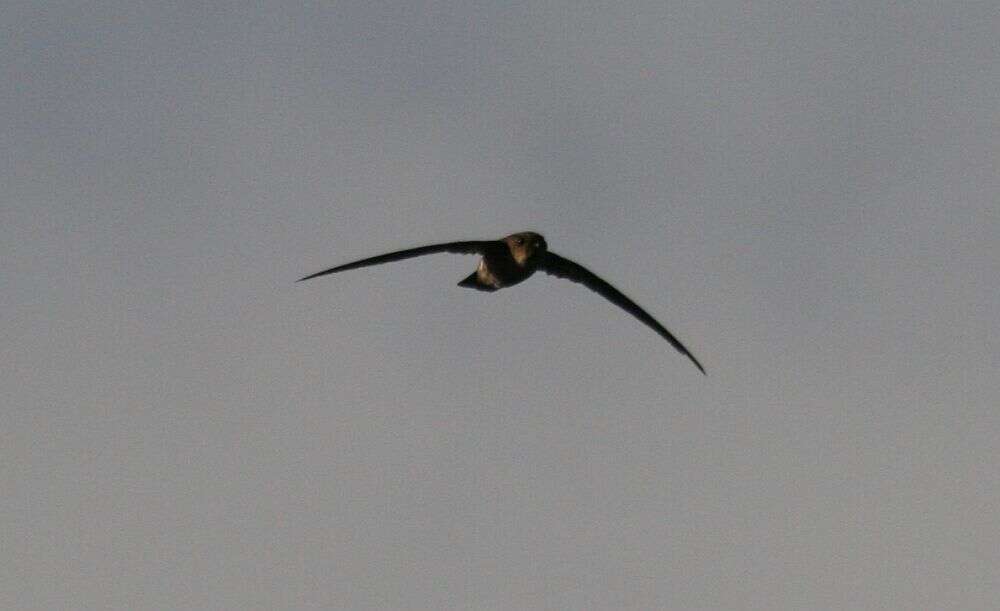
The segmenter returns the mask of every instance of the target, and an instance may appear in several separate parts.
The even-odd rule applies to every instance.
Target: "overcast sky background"
[[[0,30],[0,181],[0,389],[0,608],[682,609],[993,608],[1000,594],[1000,10],[990,2],[448,2],[228,3],[6,2]],[[477,264],[473,257],[440,255],[294,284],[296,278],[338,263],[427,242],[494,238],[526,228],[545,233],[552,250],[588,266],[630,295],[679,336],[707,367],[707,378],[643,325],[576,284],[541,276],[495,295],[455,287]]]

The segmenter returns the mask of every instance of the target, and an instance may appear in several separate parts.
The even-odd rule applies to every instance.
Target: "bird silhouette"
[[[422,246],[383,254],[340,265],[303,277],[300,282],[329,274],[441,252],[482,255],[476,271],[459,282],[458,286],[490,292],[520,283],[537,271],[582,284],[621,308],[652,329],[688,358],[705,375],[705,370],[693,354],[671,333],[642,308],[614,287],[581,265],[548,250],[544,237],[534,232],[519,232],[497,240],[452,242]]]

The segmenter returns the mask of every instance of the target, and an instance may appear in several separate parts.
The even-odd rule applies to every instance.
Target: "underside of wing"
[[[681,353],[688,357],[704,375],[705,371],[699,362],[687,348],[669,331],[638,305],[614,287],[584,267],[570,260],[549,251],[539,265],[538,269],[556,277],[564,278],[583,285],[606,298],[611,302],[620,307],[655,331]]]
[[[303,281],[325,275],[358,268],[386,263],[431,254],[445,252],[463,254],[481,254],[491,245],[497,243],[494,241],[462,241],[422,246],[404,250],[387,253],[344,264],[315,273],[298,280]]]

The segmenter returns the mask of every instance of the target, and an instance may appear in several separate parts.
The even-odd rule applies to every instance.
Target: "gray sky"
[[[1,254],[0,608],[684,609],[990,608],[1000,596],[1000,10],[990,3],[752,2],[340,2],[333,5],[7,2],[0,41]],[[426,242],[493,238],[524,228],[544,232],[553,250],[587,265],[645,306],[689,346],[709,370],[707,379],[651,331],[578,285],[542,276],[493,295],[457,288],[476,259],[443,254],[296,284],[295,278],[337,263]]]

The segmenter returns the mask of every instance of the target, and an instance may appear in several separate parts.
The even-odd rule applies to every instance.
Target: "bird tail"
[[[491,292],[497,290],[493,287],[479,283],[478,272],[474,272],[459,282],[457,286],[474,289],[482,291]]]

